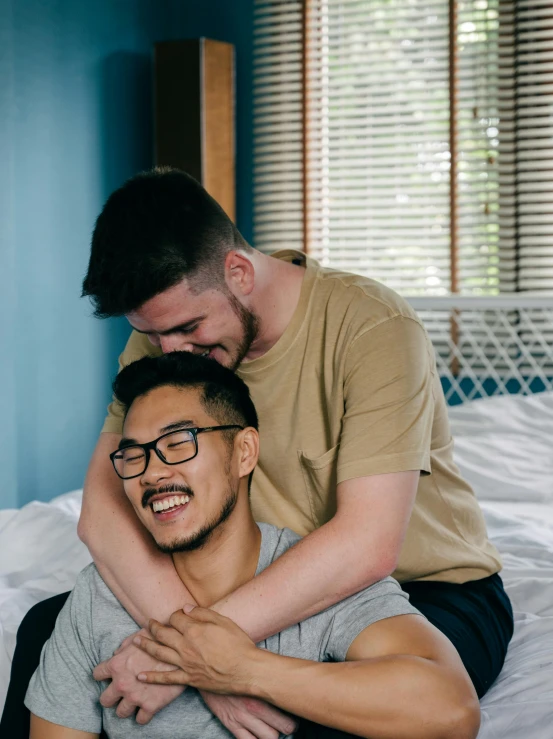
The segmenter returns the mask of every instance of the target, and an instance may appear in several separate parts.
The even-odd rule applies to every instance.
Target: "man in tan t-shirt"
[[[323,268],[300,252],[283,251],[269,257],[249,248],[223,211],[192,178],[174,170],[160,170],[133,178],[111,196],[97,221],[83,294],[93,298],[98,316],[126,315],[134,330],[120,359],[120,367],[147,354],[180,350],[204,354],[235,370],[247,384],[260,417],[260,459],[252,483],[252,507],[257,520],[291,528],[305,538],[259,576],[214,607],[234,620],[257,642],[393,573],[418,609],[453,641],[481,697],[500,671],[512,630],[512,611],[498,574],[501,567],[499,555],[487,538],[484,519],[469,485],[463,480],[453,460],[447,409],[428,336],[413,309],[393,291],[367,278]],[[113,402],[87,475],[79,531],[105,581],[137,622],[145,625],[151,616],[161,620],[190,600],[168,559],[157,553],[136,523],[107,457],[117,447],[122,425],[123,410]],[[119,703],[120,716],[128,716],[140,705],[138,720],[144,720],[172,699],[128,678],[144,669],[131,643],[97,672],[98,676],[115,678],[103,697],[104,706]],[[253,717],[223,698],[205,698],[234,736],[277,737],[282,717],[267,712]]]

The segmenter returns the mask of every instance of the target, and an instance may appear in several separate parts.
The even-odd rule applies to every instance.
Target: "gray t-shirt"
[[[124,639],[139,628],[114,596],[92,563],[80,573],[73,591],[59,615],[52,636],[43,649],[40,664],[31,681],[25,700],[26,706],[36,715],[52,723],[91,733],[100,733],[102,726],[111,739],[228,739],[233,736],[211,713],[196,690],[190,688],[153,718],[147,726],[139,726],[133,718],[121,719],[116,716],[115,708],[103,708],[98,701],[108,682],[96,682],[91,675],[96,664],[109,658]],[[398,615],[418,613],[394,579],[389,577],[298,624],[262,642],[258,645],[278,654],[315,661],[344,661],[350,645],[365,628],[382,619]],[[259,524],[262,535],[257,575],[299,540],[299,536],[288,529],[279,529],[267,524]]]

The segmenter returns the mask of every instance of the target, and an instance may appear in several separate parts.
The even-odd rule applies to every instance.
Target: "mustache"
[[[149,504],[152,498],[157,495],[167,493],[178,493],[188,495],[193,498],[194,493],[190,487],[183,485],[171,484],[156,489],[154,488],[150,488],[146,489],[142,497],[142,505],[145,509]]]

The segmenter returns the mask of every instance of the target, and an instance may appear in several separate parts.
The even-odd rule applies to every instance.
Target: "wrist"
[[[268,678],[276,667],[273,664],[275,657],[278,661],[278,656],[262,648],[256,646],[241,664],[244,669],[239,681],[241,684],[237,688],[236,694],[245,695],[249,697],[267,700],[267,694],[270,688]]]
[[[306,663],[301,660],[297,660],[279,655],[264,649],[257,648],[257,653],[250,663],[249,667],[248,696],[262,700],[266,702],[275,704],[282,696],[280,695],[282,687],[289,685],[296,681],[297,675],[296,670],[300,670]]]

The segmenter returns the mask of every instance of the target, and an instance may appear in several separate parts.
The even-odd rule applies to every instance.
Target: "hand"
[[[139,674],[137,679],[156,684],[190,685],[198,689],[221,694],[248,695],[251,687],[251,667],[263,654],[245,633],[232,621],[211,610],[192,606],[185,606],[186,612],[180,610],[173,613],[167,627],[152,619],[149,624],[149,629],[155,640],[138,635],[133,639],[134,643],[158,661],[174,665],[178,669],[168,672],[150,671]]]
[[[278,739],[281,734],[289,735],[294,733],[298,728],[298,722],[293,718],[267,703],[257,699],[238,696],[225,696],[201,691],[202,698],[212,712],[236,739]]]
[[[140,671],[149,670],[155,674],[161,671],[174,669],[172,665],[168,665],[151,657],[132,643],[133,636],[125,640],[111,659],[100,663],[93,672],[93,677],[97,680],[111,680],[110,684],[101,695],[100,702],[104,707],[112,707],[118,703],[116,714],[121,718],[132,716],[138,707],[136,718],[137,724],[147,724],[154,715],[180,695],[186,688],[182,685],[150,685],[138,681],[136,676]],[[147,635],[148,631],[142,630],[139,634]]]

